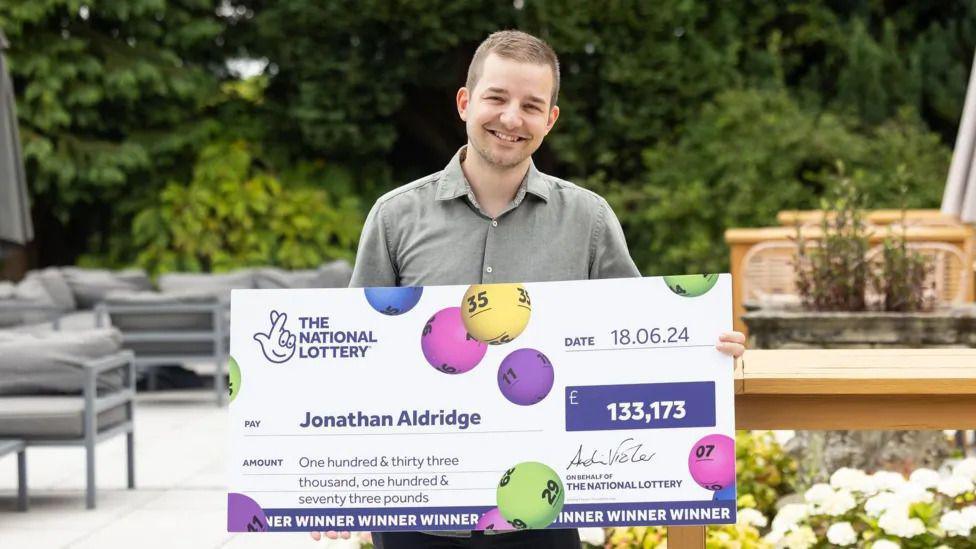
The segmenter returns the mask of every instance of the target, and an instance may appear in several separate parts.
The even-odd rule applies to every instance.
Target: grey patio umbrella
[[[945,188],[941,211],[946,214],[957,216],[964,222],[976,223],[976,155],[974,149],[976,145],[976,57],[974,62],[969,81],[953,155]]]
[[[9,45],[4,34],[0,30],[0,241],[8,241],[24,245],[34,237],[29,203],[15,108],[13,83],[8,73],[3,54]]]

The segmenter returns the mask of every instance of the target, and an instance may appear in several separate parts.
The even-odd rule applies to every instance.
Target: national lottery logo
[[[253,339],[259,343],[266,359],[273,363],[280,364],[286,362],[292,358],[296,349],[296,336],[284,327],[288,316],[273,309],[270,314],[271,327],[268,333],[259,332],[254,334]]]

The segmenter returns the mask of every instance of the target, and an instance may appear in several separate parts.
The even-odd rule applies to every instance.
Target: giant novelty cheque
[[[231,317],[228,531],[365,530],[377,531],[500,530],[623,525],[683,525],[735,522],[735,468],[732,359],[714,349],[720,333],[731,329],[731,278],[727,275],[706,275],[542,283],[352,289],[234,290]]]

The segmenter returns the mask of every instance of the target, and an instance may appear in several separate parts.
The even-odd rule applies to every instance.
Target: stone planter
[[[976,307],[969,305],[923,313],[841,312],[824,313],[807,311],[759,309],[747,313],[742,317],[749,329],[749,348],[757,349],[854,348],[877,348],[976,347]],[[827,481],[831,472],[841,467],[853,467],[870,471],[884,469],[905,472],[918,467],[936,467],[949,455],[951,448],[941,431],[798,431],[786,448],[799,462],[801,488]]]
[[[767,349],[838,348],[913,348],[936,347],[976,347],[976,306],[943,309],[926,313],[836,312],[824,312],[773,310],[760,309],[744,314],[743,319],[749,328],[750,348]]]

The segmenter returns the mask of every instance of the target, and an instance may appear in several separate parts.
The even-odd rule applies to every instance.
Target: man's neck
[[[469,143],[461,163],[462,171],[470,185],[477,201],[484,213],[493,218],[497,217],[515,198],[531,162],[530,158],[518,165],[510,168],[500,169],[485,162],[477,152],[472,150]]]

